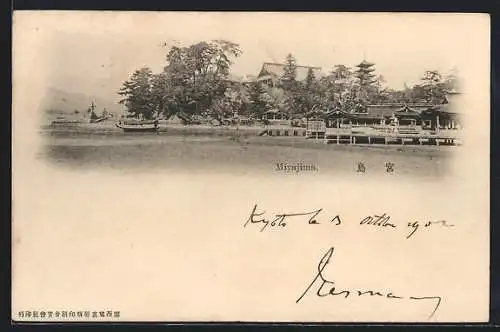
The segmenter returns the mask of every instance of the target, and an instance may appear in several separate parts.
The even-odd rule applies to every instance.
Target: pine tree
[[[290,117],[299,112],[300,108],[301,100],[301,95],[300,88],[299,84],[296,79],[297,75],[297,68],[296,61],[292,54],[287,54],[286,60],[283,74],[280,81],[280,87],[284,90],[286,97],[286,107]]]
[[[134,72],[129,80],[123,83],[123,87],[119,90],[118,94],[125,97],[119,103],[126,106],[128,112],[135,117],[142,117],[146,119],[152,119],[156,113],[152,101],[152,81],[153,75],[151,69],[147,67],[144,67],[135,71]]]
[[[315,77],[314,70],[313,72],[312,68],[309,68],[307,74],[305,82],[306,89],[310,90],[311,89],[316,78]]]
[[[296,88],[297,83],[296,79],[297,75],[297,68],[296,61],[292,54],[288,54],[286,58],[286,61],[283,74],[281,78],[281,86],[286,90],[291,90],[295,88]]]
[[[421,85],[423,89],[426,96],[427,101],[431,103],[431,104],[435,103],[443,98],[445,94],[443,85],[442,80],[442,75],[436,70],[427,70],[422,78],[423,85]]]
[[[320,93],[318,84],[317,84],[314,72],[311,67],[309,68],[307,74],[303,87],[301,95],[300,106],[302,113],[306,113],[312,110],[315,103],[319,102],[320,98]]]

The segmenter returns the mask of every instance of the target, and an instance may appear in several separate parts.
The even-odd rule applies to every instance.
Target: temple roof
[[[361,73],[370,74],[368,73],[372,72],[376,70],[373,68],[368,67],[364,67],[362,68],[361,68],[355,71],[357,73]]]
[[[280,78],[284,73],[285,65],[277,63],[264,63],[260,72],[258,76],[260,78],[268,75]],[[296,78],[298,81],[302,81],[306,79],[309,69],[312,69],[315,76],[317,78],[321,76],[321,67],[300,66],[296,65],[296,71],[297,75]]]
[[[355,66],[358,67],[366,67],[364,68],[374,66],[374,64],[369,62],[365,60],[364,60],[359,64]]]
[[[338,109],[334,109],[326,113],[325,116],[327,118],[338,118],[361,119],[380,119],[387,118],[392,116],[396,110],[400,109],[400,105],[368,105],[366,108],[366,112],[359,112],[361,113],[353,112],[348,112]]]
[[[337,108],[335,109],[333,109],[325,113],[324,116],[326,118],[353,118],[354,116],[354,114],[343,111]]]
[[[398,116],[403,116],[416,117],[420,116],[420,112],[417,111],[412,109],[406,105],[401,109],[394,112],[394,114]]]
[[[439,107],[434,107],[436,108],[431,108],[427,110],[423,111],[422,111],[421,115],[428,117],[433,117],[438,116],[442,118],[447,118],[459,115],[459,113],[454,112],[450,112],[442,109]]]
[[[366,114],[373,118],[382,118],[391,117],[394,113],[395,112],[401,109],[401,105],[394,104],[394,105],[389,104],[387,105],[367,105]]]

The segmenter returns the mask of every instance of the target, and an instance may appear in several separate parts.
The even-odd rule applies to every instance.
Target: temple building
[[[282,111],[276,109],[272,109],[267,111],[264,113],[263,119],[270,120],[285,120],[289,119],[289,115],[286,113]]]
[[[355,72],[355,76],[357,77],[362,88],[364,88],[371,85],[372,84],[376,83],[375,75],[372,73],[375,71],[373,63],[370,63],[365,60],[364,60],[359,64],[355,66],[358,68]]]
[[[422,130],[450,130],[463,128],[457,104],[457,100],[459,93],[454,92],[448,94],[440,105],[412,104],[402,104],[370,105],[359,107],[355,107],[351,110],[346,110],[339,107],[321,114],[315,113],[310,115],[315,119],[322,118],[327,128],[341,128],[346,126],[353,127],[369,127],[386,126],[388,125],[398,127],[421,127]]]
[[[369,105],[355,109],[354,111],[348,111],[337,108],[323,115],[326,122],[327,127],[335,127],[340,124],[341,126],[347,124],[353,126],[363,126],[386,125],[392,124],[407,125],[421,125],[420,112],[428,107],[424,105],[417,105],[383,104],[381,105]]]
[[[264,63],[256,79],[256,81],[265,83],[271,86],[275,86],[276,84],[283,75],[285,68],[285,64],[273,63]],[[306,79],[309,69],[312,69],[314,75],[318,79],[321,75],[321,67],[300,66],[298,64],[296,67],[296,81],[303,81]]]
[[[376,65],[365,60],[364,60],[356,66],[358,68],[354,73],[358,81],[360,88],[357,94],[358,98],[366,100],[370,99],[369,98],[369,93],[374,87],[377,82],[376,77],[374,74],[375,69],[374,66]]]
[[[463,128],[462,110],[459,106],[458,101],[461,95],[461,93],[453,91],[448,93],[441,104],[427,109],[421,112],[422,125],[424,129],[433,130],[454,130]]]

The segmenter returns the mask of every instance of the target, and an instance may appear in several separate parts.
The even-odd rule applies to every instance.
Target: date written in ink
[[[244,228],[250,225],[255,225],[260,227],[260,233],[269,228],[285,229],[292,220],[294,224],[321,225],[328,225],[341,226],[343,223],[339,214],[333,217],[326,215],[323,208],[313,209],[303,212],[292,212],[272,214],[268,213],[264,210],[259,209],[258,205],[254,204],[249,215],[244,224]],[[454,225],[444,220],[430,221],[423,222],[415,221],[404,224],[399,225],[391,219],[391,216],[386,213],[379,213],[363,217],[359,220],[359,225],[363,227],[381,231],[397,231],[398,229],[404,232],[406,239],[412,238],[419,229],[424,229],[429,230],[438,227],[453,227]]]

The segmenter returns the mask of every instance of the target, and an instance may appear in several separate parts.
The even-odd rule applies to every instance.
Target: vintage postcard
[[[13,19],[13,125],[12,320],[36,322],[190,322],[486,322],[489,317],[489,237],[490,17],[483,14],[365,13],[17,11]]]

